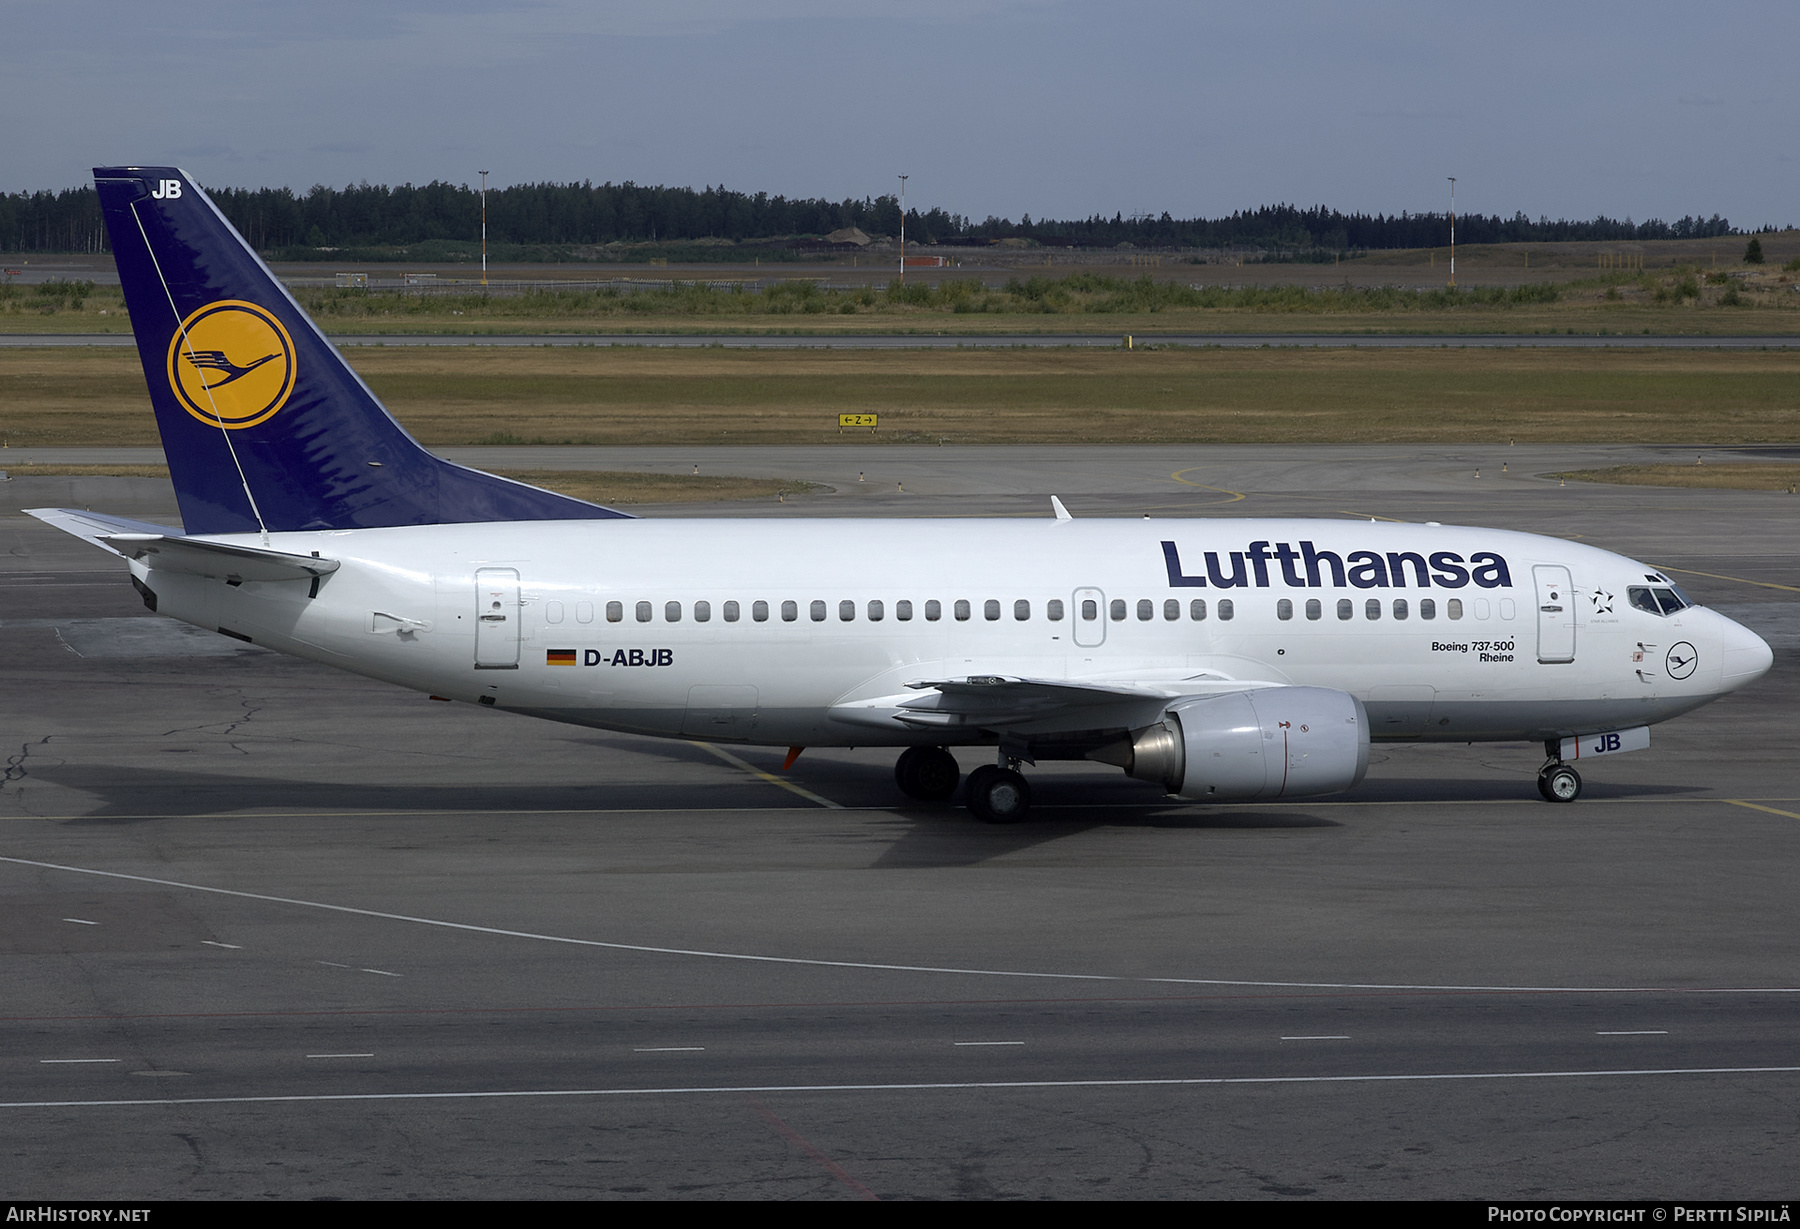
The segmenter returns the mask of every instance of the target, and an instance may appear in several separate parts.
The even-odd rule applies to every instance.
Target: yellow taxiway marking
[[[1722,799],[1728,804],[1761,811],[1796,820],[1800,820],[1800,813],[1783,810],[1740,799]]]
[[[1190,467],[1174,472],[1171,476],[1172,480],[1185,485],[1229,495],[1230,499],[1218,502],[1228,503],[1245,500],[1246,495],[1226,488],[1193,482],[1183,477],[1184,474],[1208,467]]]
[[[1700,576],[1789,592],[1800,592],[1800,587],[1791,586],[1770,582],[1764,582],[1694,570],[1668,567],[1659,567],[1660,571]]]
[[[840,805],[779,776],[759,768],[717,746],[704,742],[694,741],[693,745],[702,748],[729,764],[748,772],[762,780],[787,790],[820,806],[831,809],[845,809]]]

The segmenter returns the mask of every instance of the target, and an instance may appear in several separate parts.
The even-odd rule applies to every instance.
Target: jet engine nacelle
[[[1130,776],[1161,783],[1172,793],[1197,800],[1242,801],[1327,794],[1349,789],[1363,780],[1369,761],[1368,723],[1362,702],[1347,693],[1325,688],[1281,686],[1183,700],[1167,709],[1163,722],[1134,733],[1128,743],[1106,748],[1092,757],[1122,765]]]

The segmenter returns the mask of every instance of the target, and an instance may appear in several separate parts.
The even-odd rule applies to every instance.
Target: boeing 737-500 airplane
[[[992,749],[964,786],[968,808],[987,821],[1021,820],[1031,804],[1021,766],[1054,759],[1100,761],[1196,802],[1292,798],[1347,790],[1364,778],[1371,741],[1541,740],[1548,755],[1537,782],[1546,800],[1572,802],[1582,786],[1573,761],[1647,747],[1650,727],[1749,683],[1771,667],[1771,650],[1756,634],[1690,600],[1658,569],[1591,547],[1513,532],[1451,526],[1291,520],[1073,520],[1057,500],[1044,520],[644,520],[433,458],[397,424],[195,183],[177,168],[97,168],[96,179],[185,529],[68,510],[34,509],[33,515],[123,557],[149,609],[238,639],[454,700],[570,723],[652,735],[779,746],[893,746],[903,793],[943,801],[962,781],[951,746]]]

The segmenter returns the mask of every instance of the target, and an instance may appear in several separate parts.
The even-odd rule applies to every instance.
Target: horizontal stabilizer
[[[29,515],[65,532],[115,554],[123,553],[105,541],[108,536],[122,534],[142,534],[181,537],[183,532],[177,528],[80,510],[48,508],[24,509]]]
[[[129,558],[146,562],[151,568],[231,581],[272,581],[312,579],[328,575],[340,568],[340,561],[187,537],[152,534],[118,533],[101,539],[102,544]]]

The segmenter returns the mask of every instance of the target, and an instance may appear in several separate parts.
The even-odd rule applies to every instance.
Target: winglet
[[[1055,518],[1060,521],[1066,521],[1074,519],[1063,504],[1059,497],[1052,495],[1051,501]]]

